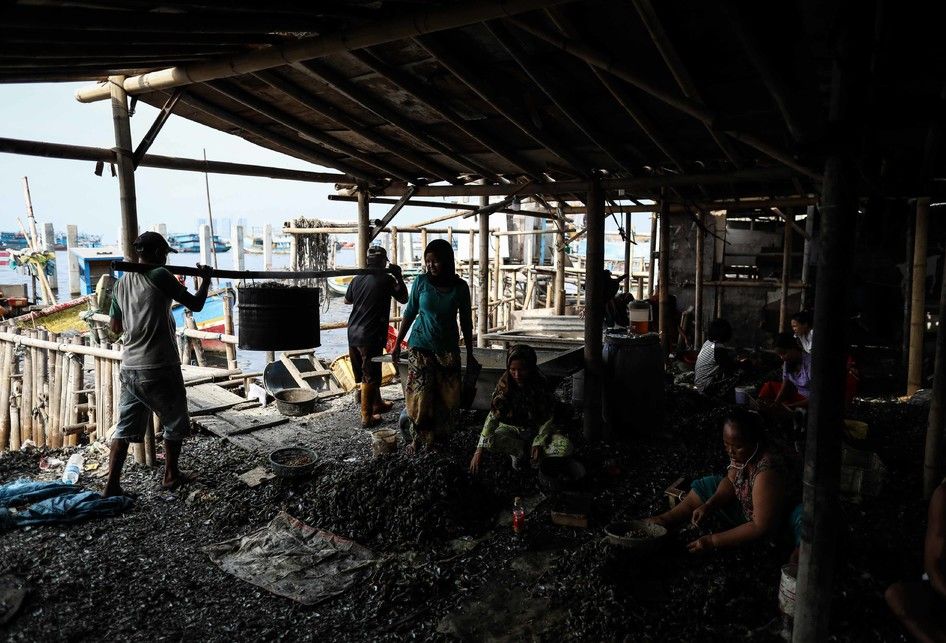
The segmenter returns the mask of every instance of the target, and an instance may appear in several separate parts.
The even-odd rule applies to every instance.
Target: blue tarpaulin
[[[56,481],[50,482],[38,482],[25,479],[19,480],[0,486],[0,531],[30,525],[71,523],[93,518],[115,516],[132,506],[132,500],[125,496],[104,498],[98,493],[84,490],[74,485]]]

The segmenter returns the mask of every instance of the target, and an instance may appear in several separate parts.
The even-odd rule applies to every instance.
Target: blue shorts
[[[693,481],[691,488],[704,503],[715,493],[724,476],[718,475],[710,475]],[[720,509],[716,512],[728,526],[733,527],[749,522],[738,503],[734,503],[729,506]],[[803,510],[803,505],[800,503],[792,509],[788,519],[788,524],[791,528],[795,546],[799,546],[801,539],[801,526]]]
[[[190,433],[190,421],[187,409],[187,398],[182,373],[179,367],[147,369],[120,369],[121,392],[119,406],[119,417],[114,438],[136,443],[142,442],[153,413],[157,415],[163,428],[164,441],[181,441]]]

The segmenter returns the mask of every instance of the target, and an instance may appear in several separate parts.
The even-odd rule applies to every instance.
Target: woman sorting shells
[[[793,540],[796,546],[800,539],[801,510],[800,499],[800,476],[786,456],[765,438],[761,417],[756,413],[736,407],[727,416],[723,425],[723,444],[730,461],[726,475],[711,475],[695,480],[688,495],[671,510],[650,518],[650,522],[672,529],[684,526],[688,523],[701,528],[711,517],[726,528],[721,531],[701,537],[687,545],[692,553],[736,546],[767,537],[785,541]]]
[[[566,436],[553,432],[553,423],[555,400],[548,383],[537,367],[537,356],[534,349],[527,345],[516,345],[511,349],[507,359],[506,370],[499,380],[491,401],[491,407],[480,436],[476,450],[470,463],[470,473],[477,474],[484,451],[510,456],[515,469],[529,451],[533,463],[537,464],[541,457],[566,457],[572,453],[572,444]]]
[[[467,354],[467,364],[474,364],[472,334],[471,296],[467,283],[456,274],[453,248],[446,240],[436,239],[428,244],[424,251],[425,272],[415,279],[403,316],[392,357],[395,362],[399,359],[401,342],[409,331],[408,377],[405,389],[406,403],[401,425],[408,441],[407,453],[414,453],[419,446],[433,446],[444,441],[453,429],[459,412],[462,387],[458,321]]]

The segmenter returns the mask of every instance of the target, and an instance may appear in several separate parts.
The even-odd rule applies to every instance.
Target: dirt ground
[[[405,639],[532,640],[777,640],[782,622],[777,610],[778,571],[788,553],[764,544],[735,552],[692,556],[684,548],[692,533],[672,537],[659,551],[638,557],[603,543],[603,526],[612,520],[648,515],[667,506],[663,489],[678,476],[691,478],[725,470],[718,428],[720,408],[682,389],[674,389],[668,398],[667,437],[656,437],[644,427],[620,445],[582,444],[578,417],[566,421],[589,473],[585,491],[593,496],[590,528],[580,529],[551,525],[548,510],[558,499],[539,489],[533,471],[513,472],[506,461],[490,461],[476,480],[465,473],[483,415],[468,413],[446,451],[409,458],[399,454],[375,460],[347,395],[312,419],[333,429],[319,450],[320,467],[310,481],[289,483],[273,479],[251,489],[236,476],[266,462],[266,454],[250,454],[211,435],[199,435],[185,444],[183,466],[199,474],[202,482],[177,494],[160,491],[159,471],[128,463],[124,477],[125,490],[141,494],[126,515],[69,526],[29,528],[0,534],[0,574],[14,574],[29,586],[27,601],[2,634],[9,641],[110,639],[191,640],[400,640]],[[860,401],[850,416],[870,423],[873,445],[888,467],[889,481],[879,498],[844,506],[845,534],[839,551],[832,628],[836,641],[905,641],[882,601],[883,589],[894,580],[918,575],[925,510],[921,497],[921,468],[926,409],[902,403]],[[352,538],[379,554],[372,575],[342,597],[306,608],[223,573],[200,548],[266,525],[281,509],[308,523]],[[40,474],[42,456],[68,457],[68,452],[33,451],[0,456],[0,481],[59,476],[61,469]],[[510,527],[510,509],[514,495],[523,496],[529,509],[526,534],[517,537]],[[101,470],[85,472],[81,484],[102,488]]]

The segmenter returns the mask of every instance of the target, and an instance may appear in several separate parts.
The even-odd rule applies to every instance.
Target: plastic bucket
[[[378,429],[372,432],[371,447],[375,457],[392,453],[396,450],[398,436],[398,432],[393,429],[383,428],[385,429]]]
[[[796,564],[786,564],[781,569],[781,574],[778,595],[778,603],[780,612],[787,617],[793,617],[794,613],[796,593],[797,573],[798,568]]]
[[[738,405],[743,406],[747,405],[752,394],[753,388],[751,387],[735,387],[735,403]]]

